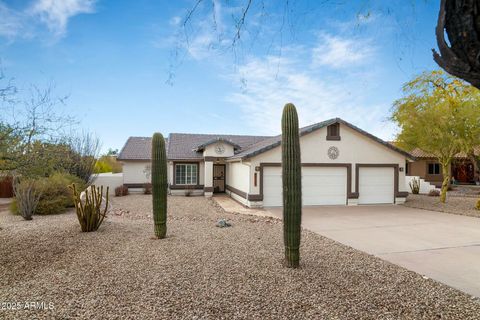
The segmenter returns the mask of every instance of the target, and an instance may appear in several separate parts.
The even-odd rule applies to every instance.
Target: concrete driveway
[[[303,227],[344,244],[363,251],[426,276],[480,298],[480,219],[476,218],[442,213],[391,205],[380,206],[338,206],[304,207],[303,212]],[[266,208],[277,217],[282,217],[282,208]]]

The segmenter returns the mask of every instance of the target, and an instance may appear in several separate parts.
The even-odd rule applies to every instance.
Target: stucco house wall
[[[240,161],[227,163],[226,172],[226,193],[228,194],[238,201],[244,204],[248,204],[247,203],[246,199],[233,192],[232,193],[232,188],[237,191],[239,191],[242,193],[248,194],[250,189],[250,183],[251,183],[249,178],[250,174],[250,166]]]
[[[397,164],[402,171],[399,172],[398,190],[401,192],[407,191],[405,185],[405,166],[406,160],[404,156],[342,124],[341,123],[340,128],[341,140],[337,141],[333,140],[326,140],[327,132],[326,127],[305,135],[300,138],[301,152],[301,157],[302,163],[352,163],[352,192],[358,192],[355,189],[355,164]],[[281,163],[281,146],[273,149],[252,158],[250,169],[250,180],[253,181],[256,168],[262,163]],[[333,160],[328,157],[328,148],[335,145],[339,150],[339,155],[337,159]],[[256,187],[253,183],[250,183],[250,194],[260,194],[260,186],[258,182]]]
[[[442,183],[443,179],[443,171],[441,165],[440,168],[440,174],[435,175],[429,174],[428,173],[428,164],[431,163],[438,163],[436,160],[432,159],[431,160],[425,159],[420,159],[409,164],[409,171],[408,175],[411,176],[418,176],[433,184],[437,185]]]

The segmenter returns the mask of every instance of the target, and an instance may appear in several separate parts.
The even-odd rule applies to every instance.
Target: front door
[[[221,193],[225,192],[225,172],[226,166],[224,165],[214,164],[213,167],[213,181],[214,193]]]
[[[469,163],[460,163],[462,164],[457,164],[453,169],[453,176],[458,182],[463,183],[470,183],[474,181],[474,171],[473,164]]]

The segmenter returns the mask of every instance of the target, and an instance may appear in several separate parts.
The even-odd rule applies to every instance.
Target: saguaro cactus
[[[301,233],[302,198],[301,191],[301,167],[300,144],[298,117],[296,109],[293,104],[289,103],[284,106],[282,117],[282,173],[283,195],[283,215],[284,235],[285,257],[287,267],[295,268],[299,266],[300,255],[299,252]]]
[[[152,190],[153,212],[155,236],[160,239],[165,238],[167,229],[166,223],[167,217],[167,165],[165,141],[161,133],[154,133],[152,140],[152,157],[151,170]]]

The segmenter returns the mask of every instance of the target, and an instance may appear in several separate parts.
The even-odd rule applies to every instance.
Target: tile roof
[[[198,147],[208,143],[215,139],[219,140],[228,141],[240,148],[242,150],[271,137],[261,136],[231,135],[201,134],[173,133],[169,135],[169,146],[167,154],[169,159],[180,159],[184,160],[193,159],[203,159],[203,152],[199,152],[195,151]]]
[[[235,135],[209,134],[199,134],[171,133],[167,139],[167,155],[168,159],[177,160],[198,160],[203,159],[203,152],[197,151],[202,149],[207,145],[219,141],[225,141],[235,146],[238,152],[229,159],[243,159],[252,157],[277,147],[281,144],[281,135],[273,136],[257,136]],[[150,160],[151,156],[151,138],[147,137],[130,137],[121,151],[118,157],[119,160]],[[392,144],[382,140],[359,128],[339,118],[334,118],[301,128],[300,133],[301,136],[335,123],[340,123],[349,127],[356,131],[394,151],[398,152],[409,158],[413,158],[411,154],[399,148]]]
[[[151,160],[151,143],[152,137],[129,137],[127,141],[117,157],[118,160]],[[166,145],[168,151],[168,139],[165,139]]]
[[[419,148],[416,148],[411,151],[410,152],[411,155],[417,159],[428,159],[437,158],[436,156],[425,151]],[[456,160],[457,159],[464,159],[468,157],[465,153],[462,152],[455,155]],[[478,148],[475,148],[474,152],[476,156],[480,155],[480,147],[476,147]]]

